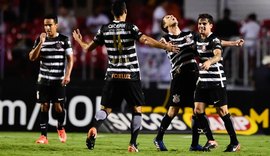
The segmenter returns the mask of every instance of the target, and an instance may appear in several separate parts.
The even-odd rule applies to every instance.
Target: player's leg
[[[196,87],[196,83],[198,79],[198,71],[194,70],[195,71],[190,71],[182,73],[180,73],[181,77],[179,86],[183,86],[181,87],[179,87],[181,95],[181,102],[180,106],[183,107],[188,107],[192,109],[193,111],[194,105],[194,94]],[[199,144],[199,138],[200,134],[199,131],[201,126],[199,125],[198,118],[196,115],[193,115],[192,118],[192,141],[191,145],[189,149],[191,151],[202,151],[203,149],[204,148],[200,145]]]
[[[188,104],[185,103],[187,103],[185,99],[182,99],[187,97],[187,96],[182,94],[186,91],[188,91],[184,89],[191,86],[186,86],[187,84],[185,78],[185,74],[178,73],[176,76],[175,74],[171,82],[170,88],[169,107],[168,111],[167,112],[162,119],[161,123],[158,129],[157,135],[154,139],[153,141],[158,151],[168,151],[163,141],[163,137],[166,131],[174,117],[178,114],[181,105],[182,108],[183,107]],[[193,91],[191,98],[193,102]]]
[[[65,143],[67,138],[67,135],[64,126],[64,122],[66,113],[64,109],[65,97],[65,87],[63,86],[52,86],[51,89],[50,94],[51,92],[52,102],[54,107],[53,107],[55,111],[55,115],[58,122],[57,129],[58,135],[60,142]]]
[[[177,114],[180,108],[175,106],[170,106],[168,111],[163,118],[161,122],[160,126],[158,130],[157,136],[155,137],[153,141],[158,151],[168,151],[163,141],[163,137],[165,133],[165,132],[171,123],[171,122],[173,119]]]
[[[42,85],[38,85],[37,88],[37,103],[41,104],[40,105],[40,126],[41,134],[39,138],[39,139],[36,140],[36,143],[43,144],[48,144],[47,133],[49,117],[48,112],[50,107],[50,103],[48,101],[47,86]]]
[[[64,103],[62,103],[56,102],[58,103],[54,103],[55,115],[58,122],[57,129],[60,130],[64,129],[64,125],[65,113],[66,115],[64,108]]]
[[[37,141],[36,139],[36,143],[44,144],[48,144],[47,134],[48,124],[49,119],[48,114],[49,107],[50,107],[48,103],[41,103],[43,104],[39,104],[41,105],[40,114],[40,125],[41,135]]]
[[[191,145],[189,149],[189,151],[203,151],[203,147],[199,144],[199,138],[201,133],[201,129],[202,130],[197,116],[195,115],[193,115],[192,118],[192,141]]]
[[[137,139],[140,131],[142,119],[142,114],[141,106],[145,104],[143,92],[141,86],[141,82],[139,81],[131,81],[133,82],[128,82],[124,83],[127,85],[123,86],[125,92],[123,93],[124,97],[128,104],[129,105],[133,108],[132,112],[131,129],[131,136],[128,148],[128,152],[137,152],[139,151],[137,145]]]
[[[207,141],[203,148],[204,148],[205,151],[211,151],[209,150],[218,146],[218,145],[213,136],[212,132],[210,128],[209,121],[204,111],[205,109],[206,104],[203,102],[195,102],[195,106],[194,111],[195,114],[198,118],[198,122],[200,123],[201,128],[198,129],[200,129],[204,132],[207,138]]]
[[[165,132],[171,123],[171,122],[176,115],[177,115],[180,108],[175,106],[170,106],[168,111],[163,118],[161,122],[161,124],[158,131],[156,138],[156,140],[163,140],[163,137]]]
[[[58,103],[54,103],[55,115],[58,122],[57,127],[58,136],[60,141],[60,142],[65,143],[67,139],[67,135],[64,127],[64,122],[65,116],[64,103],[62,103],[56,102]]]
[[[236,133],[234,129],[233,124],[231,117],[231,116],[228,111],[227,105],[224,105],[222,106],[218,108],[217,107],[217,111],[221,117],[224,123],[226,129],[230,137],[230,143],[227,147],[224,152],[235,152],[240,150],[240,145],[236,135]]]
[[[132,113],[131,128],[131,138],[129,144],[128,151],[131,152],[138,152],[137,142],[137,138],[141,127],[142,114],[141,113],[141,106],[135,106],[134,108],[134,112]]]
[[[88,149],[93,150],[95,145],[95,141],[97,136],[97,133],[99,128],[102,124],[107,118],[110,113],[112,112],[112,108],[107,108],[104,106],[102,106],[101,110],[97,111],[94,119],[93,120],[92,126],[90,128],[87,134],[86,144],[88,148]]]
[[[112,112],[112,108],[109,108],[105,106],[101,106],[101,109],[100,110],[96,112],[95,118],[93,120],[93,126],[91,127],[95,127],[98,131],[99,128],[107,118],[110,113]]]
[[[207,151],[218,146],[217,142],[214,139],[212,132],[210,128],[209,121],[205,113],[205,110],[206,104],[211,104],[212,102],[211,100],[213,95],[212,94],[216,92],[209,89],[203,89],[197,88],[195,92],[195,98],[194,113],[197,117],[199,125],[198,125],[203,133],[206,135],[207,139],[207,141],[205,145],[204,146],[204,150]]]
[[[86,142],[86,146],[87,146],[89,150],[93,150],[95,145],[95,141],[97,136],[98,129],[107,118],[108,116],[112,111],[113,106],[114,104],[119,102],[120,96],[121,95],[117,94],[117,85],[119,85],[114,83],[116,82],[112,82],[106,81],[103,89],[102,94],[101,105],[102,105],[100,110],[96,112],[95,116],[92,123],[91,124],[89,130],[87,134]]]

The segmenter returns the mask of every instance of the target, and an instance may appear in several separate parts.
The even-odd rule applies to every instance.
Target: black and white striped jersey
[[[108,67],[106,73],[105,80],[140,80],[140,73],[139,64],[137,56],[135,41],[140,39],[142,35],[137,26],[130,23],[117,21],[114,21],[110,23],[101,27],[94,39],[94,42],[99,45],[105,45],[107,50],[108,56]]]
[[[197,84],[198,87],[203,88],[211,88],[222,87],[222,88],[226,87],[226,79],[224,69],[222,64],[223,60],[223,58],[221,58],[221,60],[219,62],[215,63],[210,66],[209,70],[200,70],[199,73],[199,78]],[[214,55],[213,51],[216,49],[220,49],[222,51],[221,41],[213,34],[211,34],[205,39],[201,39],[203,38],[198,37],[196,44],[197,48],[197,51],[199,55],[199,62],[202,63],[209,59],[213,57]]]
[[[197,63],[195,59],[196,52],[195,49],[195,37],[197,34],[193,32],[182,32],[178,35],[166,34],[167,35],[163,36],[167,42],[171,42],[181,48],[179,53],[177,53],[166,51],[167,55],[170,60],[171,66],[171,78],[172,78],[181,71],[181,72],[186,71],[198,71],[198,68]]]
[[[66,62],[66,55],[71,55],[73,54],[70,41],[69,41],[68,37],[58,33],[56,38],[50,38],[46,37],[45,42],[42,44],[40,54],[40,66],[38,78],[38,83],[50,85],[50,81],[57,81],[61,82],[63,80],[65,72]],[[35,42],[33,49],[37,46],[40,40],[39,36]]]

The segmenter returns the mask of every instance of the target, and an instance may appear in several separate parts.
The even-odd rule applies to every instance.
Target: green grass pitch
[[[140,134],[138,140],[140,153],[128,153],[127,150],[130,134],[121,134],[99,133],[96,142],[95,150],[88,150],[85,144],[86,133],[67,133],[68,139],[66,143],[61,143],[58,139],[57,133],[53,132],[48,132],[49,144],[47,145],[43,145],[35,144],[35,140],[39,137],[39,133],[35,132],[0,132],[0,156],[26,156],[30,155],[37,156],[114,156],[125,155],[148,156],[167,156],[171,155],[186,156],[192,155],[193,156],[199,155],[206,156],[210,155],[211,156],[233,155],[242,156],[270,156],[270,135],[256,135],[248,136],[238,135],[238,138],[241,144],[241,151],[234,153],[224,153],[223,151],[229,142],[229,138],[228,135],[214,135],[219,144],[218,147],[210,152],[190,152],[188,151],[191,141],[191,134],[166,134],[164,138],[165,143],[169,151],[165,152],[158,152],[155,147],[152,141],[155,136],[154,134]],[[206,137],[202,134],[199,142],[203,145],[206,141]]]

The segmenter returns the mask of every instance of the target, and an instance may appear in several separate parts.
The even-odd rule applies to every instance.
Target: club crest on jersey
[[[180,102],[180,95],[175,94],[174,96],[173,94],[173,102],[176,103]]]
[[[221,43],[219,39],[217,38],[213,39],[214,44],[215,43],[219,43],[220,44]]]
[[[184,38],[186,39],[186,43],[191,43],[192,41],[191,37],[187,36]]]
[[[206,47],[207,46],[203,45],[202,44],[201,49],[203,52],[206,51]]]
[[[61,42],[57,42],[56,44],[56,48],[59,49],[63,48],[62,47],[62,46]]]

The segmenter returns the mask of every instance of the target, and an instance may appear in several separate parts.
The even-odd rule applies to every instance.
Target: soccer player
[[[103,90],[101,103],[102,107],[101,110],[97,111],[93,122],[87,135],[86,144],[90,151],[94,149],[98,129],[110,113],[114,107],[119,107],[123,98],[126,100],[129,105],[133,107],[132,113],[131,130],[131,137],[128,148],[128,152],[138,152],[137,144],[136,140],[141,126],[141,105],[145,104],[140,81],[140,72],[136,50],[135,41],[154,47],[176,52],[180,49],[170,44],[165,44],[155,40],[154,39],[143,34],[139,31],[138,27],[130,23],[125,22],[127,14],[127,11],[125,2],[121,0],[116,0],[112,6],[112,13],[114,17],[114,21],[106,25],[102,26],[94,38],[94,40],[89,43],[82,42],[82,36],[78,30],[73,31],[73,38],[85,49],[91,51],[100,45],[106,45],[108,56],[108,66],[105,78],[106,82]]]
[[[64,110],[65,94],[65,90],[66,86],[70,81],[70,76],[72,71],[73,65],[73,53],[70,42],[67,36],[62,35],[57,32],[58,22],[56,15],[47,15],[44,19],[44,28],[45,32],[41,33],[39,37],[35,42],[33,48],[29,54],[29,58],[31,61],[40,60],[40,66],[39,73],[37,81],[37,90],[36,94],[37,102],[40,103],[41,110],[40,115],[40,123],[41,135],[37,141],[36,139],[36,143],[43,144],[48,144],[47,131],[49,118],[48,113],[50,107],[50,103],[52,103],[55,110],[58,123],[57,128],[59,138],[62,143],[66,143],[67,136],[64,127],[65,112]]]
[[[208,14],[200,14],[198,18],[198,26],[199,36],[196,43],[197,51],[199,55],[199,76],[195,92],[195,105],[194,112],[198,119],[198,121],[205,129],[206,135],[208,139],[209,148],[215,147],[215,142],[211,132],[209,124],[205,116],[205,109],[206,105],[214,105],[216,108],[218,113],[222,119],[224,123],[226,129],[230,137],[230,143],[227,147],[224,152],[235,152],[240,150],[240,145],[236,135],[228,108],[227,102],[226,83],[226,79],[222,63],[222,50],[221,41],[212,33],[213,21],[213,17]]]
[[[153,141],[158,151],[168,151],[163,141],[163,137],[165,132],[173,119],[178,113],[180,108],[189,107],[194,108],[194,93],[198,76],[198,67],[197,63],[195,59],[196,49],[195,50],[196,38],[198,38],[197,33],[188,31],[189,32],[182,32],[178,26],[178,20],[172,15],[167,15],[162,18],[161,27],[164,32],[167,33],[161,40],[163,42],[171,42],[175,45],[179,46],[181,50],[179,53],[173,53],[166,51],[172,67],[171,72],[171,78],[172,78],[170,90],[170,100],[169,107],[168,111],[163,118],[157,134]],[[203,128],[198,124],[198,120],[196,116],[192,116],[192,121],[193,125],[192,132],[192,143],[189,150],[192,151],[201,151],[205,149],[202,146],[198,144],[199,136],[198,130]],[[241,46],[244,40],[240,39],[235,41],[222,41],[222,45],[227,46]],[[209,144],[207,141],[205,148],[208,148]]]

